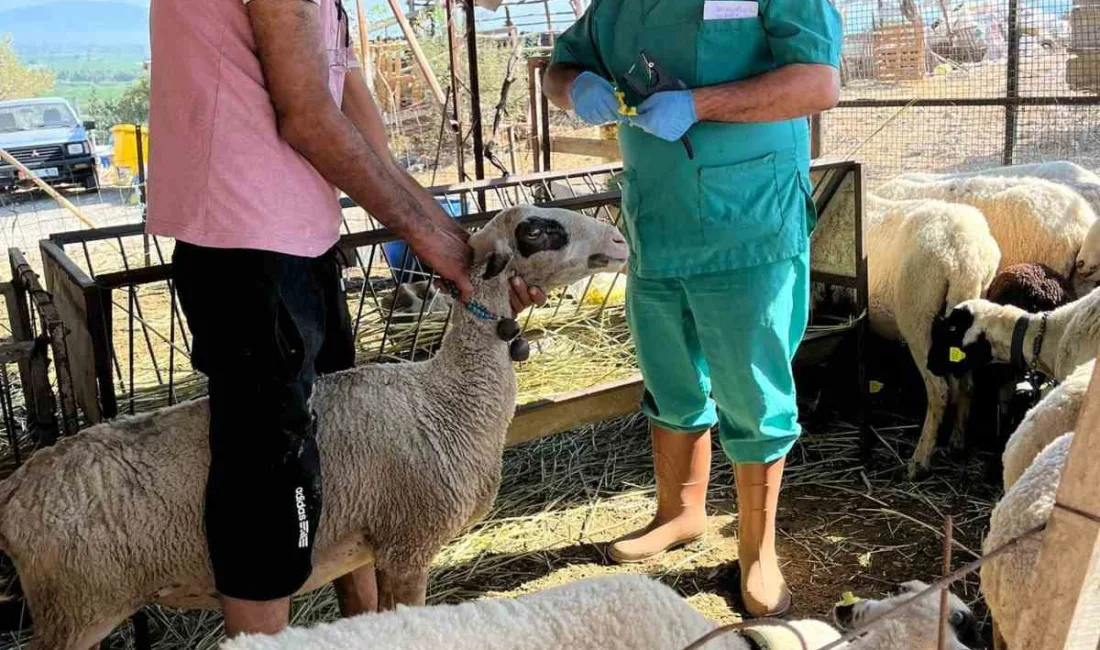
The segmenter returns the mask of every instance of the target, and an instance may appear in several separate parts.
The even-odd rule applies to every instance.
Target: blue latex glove
[[[657,137],[669,141],[677,141],[698,121],[691,90],[677,90],[656,93],[645,100],[638,108],[638,114],[630,120],[632,124]]]
[[[570,97],[577,115],[588,124],[599,125],[620,120],[622,116],[618,113],[618,100],[615,94],[612,84],[605,79],[591,72],[585,71],[575,78],[570,89]]]

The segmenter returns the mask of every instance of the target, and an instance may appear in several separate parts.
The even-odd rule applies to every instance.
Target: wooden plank
[[[617,159],[621,157],[621,152],[617,140],[598,139],[560,136],[551,136],[551,151],[562,153],[589,156],[607,159]]]
[[[574,429],[587,424],[605,421],[634,413],[639,409],[643,389],[640,374],[624,380],[602,384],[592,388],[556,396],[520,406],[507,433],[506,444],[513,445]]]
[[[1025,635],[1020,650],[1095,650],[1100,642],[1100,481],[1096,481],[1095,468],[1100,467],[1100,363],[1092,376],[1060,483],[1053,512],[1043,537],[1041,549],[1031,577],[1029,592],[1043,596],[1030,600],[1030,606],[1020,612],[1021,619],[1018,628]]]
[[[75,398],[87,421],[93,424],[102,420],[96,383],[94,348],[88,325],[88,312],[82,288],[72,282],[53,257],[45,249],[50,242],[42,242],[42,257],[44,277],[47,289],[53,296],[54,304],[61,319],[66,324],[64,337],[66,347],[69,352],[69,362]]]
[[[438,104],[443,107],[446,101],[444,93],[436,78],[413,30],[401,8],[397,5],[396,0],[387,0],[392,11],[408,43],[418,67],[429,85]]]

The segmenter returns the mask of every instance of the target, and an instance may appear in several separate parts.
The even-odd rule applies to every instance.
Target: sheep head
[[[510,276],[518,276],[529,285],[546,289],[567,285],[598,272],[620,270],[628,258],[628,248],[624,238],[615,226],[570,210],[529,206],[520,206],[502,211],[483,228],[471,236],[470,244],[475,256],[474,269],[484,279],[493,278],[507,271]]]
[[[835,622],[841,629],[856,629],[881,615],[888,616],[873,627],[865,637],[851,645],[853,649],[882,650],[904,647],[910,650],[932,650],[937,647],[940,593],[934,592],[894,614],[887,614],[892,610],[928,587],[926,583],[914,580],[900,584],[900,592],[883,599],[860,599],[855,602],[846,599],[835,606],[833,612]],[[967,650],[983,646],[978,630],[977,622],[969,607],[959,598],[953,594],[949,594],[949,630],[952,634],[948,640],[947,647],[953,650]]]
[[[928,370],[938,377],[959,376],[995,361],[1006,362],[1010,360],[1011,339],[1016,320],[1027,313],[1015,307],[998,305],[986,300],[976,299],[961,303],[945,317],[937,315],[932,323],[931,342],[927,363]]]
[[[1100,218],[1090,228],[1076,257],[1075,275],[1077,280],[1089,283],[1093,286],[1100,284]]]

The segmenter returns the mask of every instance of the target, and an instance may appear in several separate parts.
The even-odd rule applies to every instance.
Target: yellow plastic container
[[[112,127],[110,131],[113,139],[113,163],[116,168],[128,168],[130,173],[136,175],[138,171],[137,140],[136,132],[138,128],[133,124],[120,124]],[[149,154],[149,132],[147,127],[142,125],[142,150],[144,163],[148,168]]]

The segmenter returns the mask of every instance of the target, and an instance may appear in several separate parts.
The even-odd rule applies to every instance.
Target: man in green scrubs
[[[828,0],[594,0],[585,14],[558,39],[545,85],[550,100],[593,124],[617,121],[624,162],[622,205],[631,254],[626,312],[646,386],[643,409],[651,421],[658,506],[651,524],[613,543],[609,554],[620,563],[641,561],[702,536],[706,526],[705,501],[710,466],[711,430],[717,427],[722,448],[734,464],[738,494],[740,591],[749,616],[779,616],[790,610],[791,597],[781,573],[775,548],[775,517],[785,457],[800,433],[791,361],[807,325],[809,306],[808,238],[816,216],[811,198],[807,116],[832,108],[839,96],[840,16]],[[633,97],[623,76],[638,62],[640,51],[688,88]],[[623,90],[638,114],[627,118],[619,113],[615,90]],[[690,160],[679,138],[689,136],[695,155]]]

